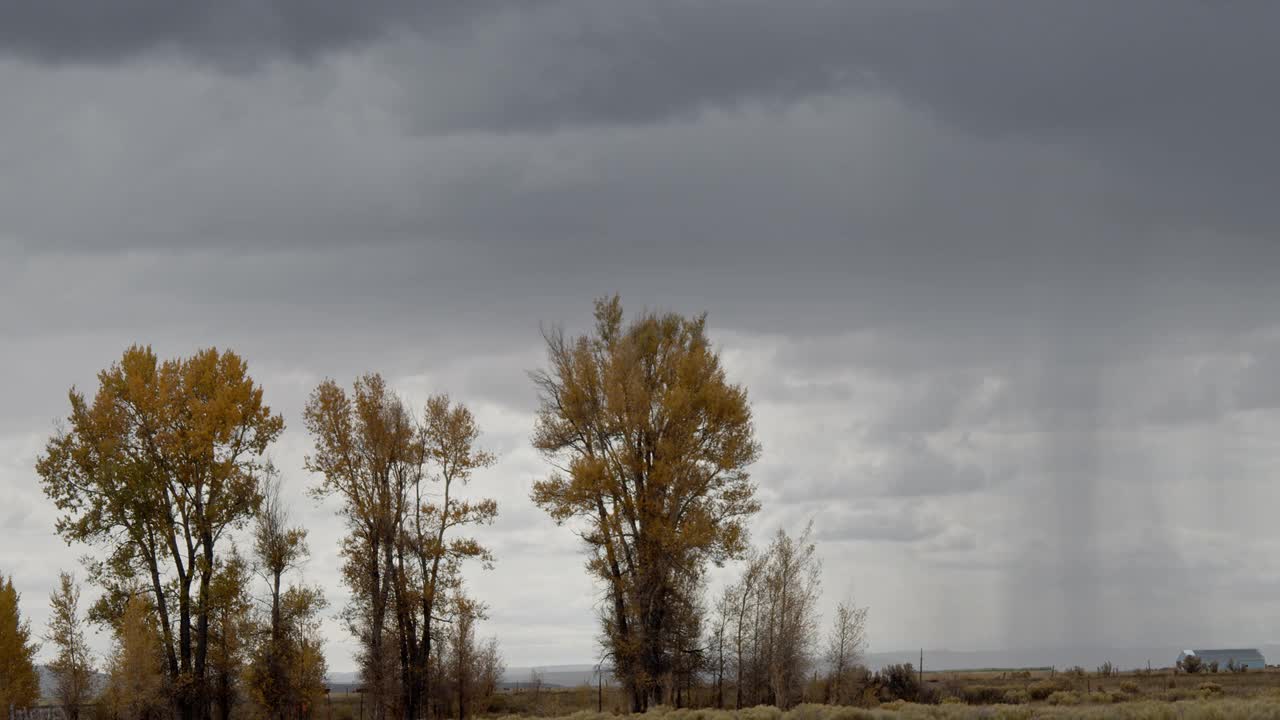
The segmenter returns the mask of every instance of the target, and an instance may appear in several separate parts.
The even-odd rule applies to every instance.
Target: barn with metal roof
[[[1229,664],[1243,666],[1250,670],[1258,670],[1265,669],[1267,663],[1258,649],[1245,648],[1241,649],[1188,649],[1179,654],[1177,663],[1181,665],[1183,660],[1189,655],[1193,655],[1199,658],[1206,667],[1216,661],[1220,670],[1227,671]]]

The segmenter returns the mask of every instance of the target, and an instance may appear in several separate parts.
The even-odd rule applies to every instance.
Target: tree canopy
[[[27,708],[40,698],[39,678],[34,661],[37,646],[31,639],[29,623],[23,621],[19,606],[20,596],[15,587],[12,578],[0,575],[0,709],[7,713],[10,705],[19,708]]]
[[[558,522],[580,524],[589,553],[588,569],[603,581],[609,600],[604,633],[617,671],[631,691],[634,711],[661,700],[663,685],[673,670],[672,628],[692,601],[685,589],[701,587],[697,579],[707,561],[719,563],[742,554],[747,545],[744,522],[759,509],[747,467],[759,456],[746,389],[728,381],[718,353],[707,338],[705,318],[644,312],[624,326],[621,301],[616,297],[595,302],[595,332],[570,339],[559,330],[546,335],[549,368],[533,374],[542,399],[532,443],[559,469],[533,487],[532,500]]]
[[[458,611],[444,600],[462,584],[461,567],[469,559],[491,566],[494,555],[475,538],[460,534],[470,526],[490,524],[497,515],[497,503],[490,499],[468,499],[461,494],[474,472],[494,463],[493,455],[477,447],[480,431],[469,408],[442,395],[430,397],[420,420],[377,373],[358,377],[349,393],[332,380],[323,381],[313,392],[305,410],[306,423],[314,442],[314,452],[306,458],[306,468],[322,475],[316,496],[339,496],[349,532],[344,541],[344,576],[354,598],[346,613],[350,627],[360,639],[362,676],[374,705],[373,717],[380,720],[391,710],[410,718],[419,717],[431,700],[431,662],[437,619]],[[397,686],[401,696],[392,697]]]
[[[158,616],[168,676],[176,691],[175,705],[183,720],[194,718],[209,700],[205,683],[209,646],[210,584],[214,577],[218,544],[228,530],[243,526],[260,504],[259,479],[268,468],[263,454],[283,430],[283,420],[263,402],[263,391],[249,375],[245,362],[236,353],[209,348],[189,357],[160,361],[150,347],[132,346],[118,362],[98,374],[99,387],[91,403],[74,387],[69,394],[71,412],[66,424],[49,441],[36,466],[44,490],[61,512],[56,528],[66,541],[93,544],[105,552],[91,567],[91,577],[107,590],[94,615],[102,620],[122,611],[125,597],[140,577],[148,584]]]
[[[91,654],[84,636],[84,624],[79,605],[80,589],[71,574],[62,571],[59,578],[59,585],[50,598],[51,617],[49,623],[47,639],[56,648],[57,654],[48,666],[55,676],[55,695],[67,720],[80,720],[80,706],[91,699],[93,670]]]

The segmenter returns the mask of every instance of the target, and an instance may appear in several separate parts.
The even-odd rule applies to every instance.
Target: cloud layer
[[[535,396],[525,372],[540,365],[539,325],[585,329],[592,297],[620,291],[627,306],[706,312],[733,379],[749,387],[765,452],[756,470],[765,504],[755,535],[813,520],[823,543],[829,601],[850,592],[871,607],[873,647],[989,648],[1070,643],[1260,643],[1278,639],[1266,620],[1278,609],[1263,584],[1278,537],[1269,518],[1280,454],[1271,446],[1280,422],[1280,329],[1275,320],[1280,221],[1269,193],[1280,181],[1273,131],[1280,114],[1267,74],[1278,63],[1272,4],[1110,3],[693,2],[375,3],[115,3],[110,7],[0,1],[0,337],[0,490],[1,570],[13,573],[37,627],[58,566],[72,568],[83,549],[62,547],[31,467],[73,384],[84,387],[131,342],[149,342],[167,356],[214,344],[239,349],[291,427],[275,452],[317,553],[306,573],[341,604],[334,508],[306,500],[300,407],[316,381],[379,369],[416,405],[440,390],[472,404],[501,462],[474,485],[499,499],[503,515],[486,538],[498,549],[498,569],[472,577],[513,666],[594,659],[595,598],[573,539],[528,504],[528,486],[547,470],[528,444]],[[353,646],[331,621],[330,667],[347,670]],[[1236,597],[1237,613],[1213,612],[1213,592]]]

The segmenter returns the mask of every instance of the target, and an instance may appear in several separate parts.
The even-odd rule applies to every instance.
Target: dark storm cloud
[[[824,2],[715,4],[669,2],[652,4],[556,3],[502,22],[481,23],[468,43],[414,44],[390,55],[408,92],[402,106],[422,132],[487,130],[506,133],[578,127],[646,125],[715,108],[782,107],[806,99],[860,92],[893,96],[935,117],[940,124],[986,139],[1040,142],[1084,152],[1118,174],[1113,203],[1198,224],[1228,226],[1244,232],[1261,233],[1278,220],[1266,192],[1275,181],[1280,159],[1270,133],[1280,120],[1280,103],[1267,90],[1267,69],[1280,64],[1280,53],[1268,30],[1280,21],[1280,8],[1267,3],[1194,2],[1095,2],[857,3]],[[467,66],[483,83],[461,85],[430,68]]]
[[[307,441],[295,419],[317,380],[380,369],[415,402],[442,389],[472,404],[502,465],[477,485],[496,488],[507,519],[491,529],[504,561],[478,588],[496,599],[525,572],[549,579],[532,605],[590,616],[591,586],[574,560],[579,545],[527,502],[528,485],[547,471],[527,442],[536,395],[524,372],[543,363],[538,325],[589,326],[589,299],[619,290],[627,307],[707,312],[731,378],[750,389],[765,455],[753,470],[767,504],[758,528],[801,526],[813,512],[821,537],[841,545],[830,572],[892,579],[867,590],[890,643],[915,644],[897,600],[945,563],[948,595],[1015,609],[986,623],[929,602],[942,644],[1115,635],[1156,616],[1161,630],[1177,629],[1178,603],[1202,570],[1225,583],[1268,572],[1256,553],[1237,561],[1227,544],[1233,528],[1270,538],[1280,367],[1275,315],[1280,259],[1274,92],[1276,5],[1202,2],[775,2],[301,3],[0,3],[0,196],[0,376],[13,377],[0,416],[0,487],[21,487],[20,507],[44,508],[30,465],[74,383],[83,387],[130,342],[153,342],[165,357],[214,343],[242,352],[291,426],[277,457],[300,489]],[[317,575],[339,588],[333,508],[304,505],[318,537]],[[531,608],[497,605],[494,613],[528,654],[540,637],[517,626]],[[575,631],[571,662],[590,655],[590,626]],[[35,517],[23,527],[47,543],[51,517]],[[1235,493],[1218,493],[1213,478],[1230,478]]]
[[[1270,3],[1053,1],[1005,2],[839,2],[812,0],[782,4],[758,0],[735,3],[685,2],[630,3],[577,0],[532,3],[378,0],[359,4],[289,0],[213,3],[172,3],[144,0],[102,4],[52,0],[36,3],[8,0],[0,4],[0,47],[14,55],[52,61],[112,61],[164,47],[199,57],[306,57],[368,43],[397,31],[439,41],[417,44],[444,59],[470,59],[471,82],[452,84],[473,103],[437,103],[471,121],[458,127],[512,130],[565,124],[642,123],[708,106],[730,106],[756,98],[784,102],[861,87],[884,90],[918,101],[953,121],[984,134],[1051,135],[1066,138],[1122,132],[1132,139],[1144,131],[1185,133],[1188,138],[1225,123],[1255,132],[1272,125],[1279,110],[1258,76],[1280,60],[1269,31],[1280,18],[1280,10]],[[430,79],[439,67],[406,67],[406,71]],[[1165,147],[1162,156],[1196,153],[1193,148]]]
[[[483,0],[434,0],[428,3],[405,0],[364,0],[357,3],[334,0],[231,0],[211,3],[153,0],[120,0],[108,3],[51,0],[44,2],[5,0],[0,3],[0,52],[54,64],[116,62],[159,51],[168,51],[229,66],[244,65],[277,58],[308,59],[320,54],[366,44],[398,27],[424,31],[456,24],[477,10],[494,4]]]

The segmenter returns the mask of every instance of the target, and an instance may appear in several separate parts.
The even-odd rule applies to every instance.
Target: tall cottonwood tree
[[[61,571],[58,586],[50,597],[51,614],[46,639],[56,650],[56,655],[49,665],[55,681],[54,694],[67,720],[79,720],[81,706],[89,701],[93,689],[91,685],[93,676],[92,658],[84,634],[84,619],[80,611],[80,589],[72,575]]]
[[[419,435],[426,473],[414,477],[414,507],[412,524],[407,533],[412,556],[418,561],[418,578],[414,592],[405,592],[406,598],[419,597],[421,623],[416,642],[406,642],[405,652],[411,659],[411,682],[424,698],[430,695],[430,673],[428,668],[437,617],[446,593],[452,591],[462,597],[460,590],[462,563],[467,560],[476,560],[490,568],[494,560],[492,552],[471,537],[457,535],[462,527],[491,524],[497,515],[497,503],[491,499],[469,500],[460,496],[460,490],[468,484],[476,470],[491,466],[496,461],[493,455],[477,447],[480,431],[471,412],[465,405],[452,403],[446,394],[428,398]],[[469,600],[451,603],[457,623],[481,606]],[[439,499],[433,503],[426,496],[432,488]],[[424,479],[434,484],[433,488],[423,484]],[[407,582],[411,572],[401,575]],[[413,622],[406,627],[412,635]]]
[[[345,580],[353,592],[353,604],[346,609],[350,626],[362,643],[362,675],[372,697],[376,720],[392,708],[406,718],[422,718],[430,704],[430,663],[433,656],[434,624],[442,614],[441,600],[459,585],[461,564],[472,558],[490,566],[493,554],[473,538],[458,535],[463,527],[491,523],[498,512],[494,500],[467,500],[460,493],[475,471],[493,464],[493,456],[475,446],[480,432],[469,409],[442,396],[431,396],[420,421],[376,373],[357,378],[350,393],[328,379],[313,391],[304,415],[316,449],[306,460],[308,469],[323,476],[315,495],[340,497],[349,532],[344,542]]]
[[[720,562],[738,556],[746,547],[744,521],[759,509],[747,468],[759,455],[746,389],[728,382],[718,354],[707,339],[705,318],[645,312],[624,326],[622,305],[617,297],[596,301],[594,333],[570,339],[559,331],[546,334],[549,368],[533,374],[542,401],[532,442],[558,470],[534,486],[531,498],[557,522],[578,524],[589,552],[588,569],[602,581],[606,592],[605,635],[617,674],[629,690],[634,711],[662,700],[664,683],[674,669],[671,624],[677,620],[685,579],[698,573],[707,561]]]
[[[8,713],[10,707],[26,708],[38,701],[40,694],[39,678],[34,661],[37,646],[31,639],[30,626],[22,618],[19,606],[20,595],[17,591],[12,578],[0,574],[0,712]]]
[[[65,540],[98,545],[106,555],[91,565],[91,578],[107,590],[99,610],[122,607],[121,599],[139,577],[149,585],[159,625],[174,707],[181,720],[204,717],[209,697],[206,679],[210,632],[210,589],[220,542],[229,530],[243,526],[256,510],[260,499],[258,483],[265,470],[264,452],[283,430],[283,421],[263,401],[263,391],[249,375],[245,362],[234,352],[206,348],[189,357],[160,361],[149,347],[134,346],[125,351],[120,361],[98,374],[99,387],[91,403],[74,387],[69,394],[71,412],[66,425],[51,438],[36,465],[44,490],[61,512],[56,528]]]
[[[362,675],[372,706],[373,720],[385,718],[395,685],[388,669],[393,657],[386,625],[395,585],[394,555],[399,530],[407,511],[404,489],[420,464],[420,452],[415,446],[415,429],[409,412],[379,375],[366,375],[356,380],[350,396],[332,380],[323,381],[313,392],[305,409],[305,420],[314,442],[314,453],[306,457],[306,468],[323,476],[314,493],[317,497],[338,496],[343,502],[341,512],[347,522],[348,534],[343,543],[344,577],[354,596],[348,611],[348,623],[363,645],[360,655]]]

